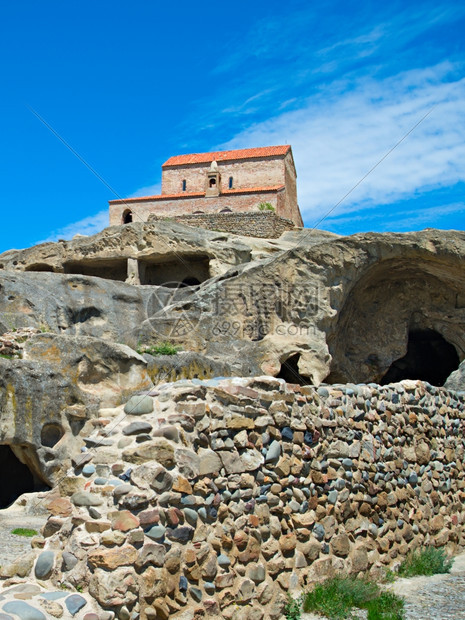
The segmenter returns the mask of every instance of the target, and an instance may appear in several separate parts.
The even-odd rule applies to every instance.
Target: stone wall
[[[265,212],[241,213],[223,213],[180,215],[171,218],[176,222],[187,225],[212,230],[216,230],[246,236],[250,236],[264,238],[279,238],[286,230],[293,230],[295,227],[291,221],[281,217],[271,211]],[[161,218],[155,215],[150,215],[149,221],[155,221]]]
[[[103,609],[114,611],[117,618],[165,619],[209,617],[239,620],[282,620],[287,591],[308,585],[336,571],[377,576],[419,545],[445,546],[451,554],[464,546],[465,496],[464,445],[465,395],[411,380],[383,387],[372,384],[301,387],[268,377],[165,383],[150,393],[134,395],[123,408],[106,409],[84,429],[87,450],[74,458],[74,470],[62,479],[48,506],[52,514],[41,537],[33,541],[43,585],[75,587],[89,593]],[[1,575],[9,577],[18,569],[2,566]],[[44,552],[49,566],[47,575],[43,575]]]

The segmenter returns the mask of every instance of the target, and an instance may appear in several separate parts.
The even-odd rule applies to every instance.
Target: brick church
[[[119,225],[135,221],[146,221],[154,216],[163,218],[168,217],[207,215],[234,213],[258,213],[265,203],[269,210],[271,205],[276,215],[289,221],[295,226],[300,228],[303,224],[297,201],[296,172],[290,145],[275,146],[195,154],[178,155],[170,158],[162,165],[162,190],[160,195],[124,199],[110,201],[110,225]]]

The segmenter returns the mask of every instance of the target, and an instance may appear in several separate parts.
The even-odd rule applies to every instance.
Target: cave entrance
[[[97,277],[112,280],[125,282],[127,278],[128,269],[127,264],[127,259],[121,258],[109,258],[107,259],[95,259],[72,261],[65,262],[63,266],[65,274],[72,274]]]
[[[25,267],[25,271],[36,272],[54,272],[54,271],[53,267],[47,264],[43,263],[35,263],[28,265]]]
[[[309,377],[300,374],[298,367],[298,363],[300,358],[300,354],[296,353],[288,358],[287,360],[282,363],[280,372],[278,373],[277,377],[283,379],[288,383],[296,384],[301,385],[311,385]]]
[[[141,285],[150,285],[165,286],[173,288],[191,286],[195,286],[210,278],[209,257],[205,255],[198,255],[180,254],[162,258],[158,257],[139,260],[139,276]]]
[[[405,356],[393,362],[391,366],[380,382],[383,385],[400,381],[404,379],[413,379],[425,381],[435,386],[442,386],[450,374],[458,368],[460,361],[455,347],[451,344],[440,334],[433,330],[413,330],[409,332],[408,339],[407,352]]]
[[[200,285],[200,281],[197,278],[193,277],[187,277],[181,282],[180,286],[183,287],[197,286]]]
[[[32,492],[36,490],[34,478],[29,468],[18,459],[10,447],[6,445],[0,445],[0,470],[5,473],[0,486],[0,509],[5,508],[14,502],[18,497],[24,493]]]

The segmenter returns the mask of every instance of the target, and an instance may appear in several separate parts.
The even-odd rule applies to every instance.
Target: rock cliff
[[[440,386],[465,357],[464,329],[465,317],[464,276],[465,233],[429,230],[405,234],[361,234],[343,238],[316,231],[292,231],[275,240],[244,238],[194,229],[167,221],[110,228],[96,236],[65,243],[48,244],[21,251],[10,251],[0,256],[0,319],[5,330],[21,326],[44,326],[53,333],[87,335],[125,343],[135,348],[139,344],[171,340],[186,350],[201,353],[231,367],[229,374],[242,375],[267,374],[293,377],[307,383],[356,381],[361,382],[422,378]],[[109,263],[123,259],[124,267],[119,275]],[[41,269],[61,273],[31,273]],[[65,274],[74,260],[73,274]],[[431,357],[430,367],[423,361]],[[444,370],[436,376],[438,366]]]
[[[204,616],[242,620],[282,620],[286,591],[305,586],[334,570],[380,574],[411,547],[423,544],[446,545],[451,553],[464,546],[463,379],[465,308],[464,284],[465,232],[428,230],[409,234],[363,234],[343,238],[319,231],[291,231],[271,241],[195,229],[168,221],[109,228],[96,236],[6,252],[0,258],[0,464],[12,474],[0,491],[0,509],[25,492],[18,504],[31,507],[30,496],[49,517],[40,535],[32,540],[32,552],[1,569],[0,613],[28,617],[83,617],[87,620],[192,619]]]

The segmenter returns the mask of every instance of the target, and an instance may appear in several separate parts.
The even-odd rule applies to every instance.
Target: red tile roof
[[[255,193],[274,191],[279,191],[280,189],[284,189],[284,185],[280,185],[263,187],[258,187],[238,189],[229,189],[221,191],[221,195],[228,194]]]
[[[205,197],[205,192],[197,193],[192,193],[182,192],[182,193],[135,197],[131,198],[112,200],[108,202],[111,204],[129,203],[143,201],[154,201],[167,200],[181,198],[192,198]],[[220,195],[256,193],[275,192],[284,189],[285,185],[275,185],[277,186],[258,187],[238,189],[223,190]]]
[[[126,203],[133,202],[152,200],[158,200],[176,198],[205,197],[205,192],[196,193],[192,193],[182,192],[183,193],[171,194],[165,194],[149,196],[144,196],[113,200],[109,201],[110,204]]]
[[[262,147],[246,149],[225,151],[205,153],[199,153],[180,155],[174,156],[168,159],[162,166],[162,168],[203,163],[210,163],[213,161],[225,161],[255,158],[272,157],[282,155],[286,155],[290,149],[290,145],[280,145],[276,146]]]

